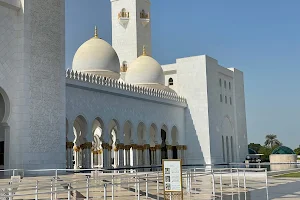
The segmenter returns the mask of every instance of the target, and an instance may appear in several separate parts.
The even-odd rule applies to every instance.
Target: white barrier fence
[[[4,194],[0,194],[0,198],[11,199],[35,199],[44,198],[53,200],[58,198],[71,199],[76,198],[80,199],[79,195],[83,199],[95,198],[104,199],[126,199],[125,197],[132,199],[132,193],[134,193],[135,199],[139,200],[142,196],[147,198],[158,199],[163,196],[163,182],[162,171],[152,172],[139,172],[133,169],[109,173],[110,171],[90,169],[80,170],[82,173],[68,175],[67,172],[74,172],[74,170],[58,169],[50,169],[46,170],[26,170],[26,172],[36,172],[48,174],[53,174],[53,176],[24,177],[20,182],[12,181],[12,179],[0,179],[0,187]],[[257,189],[265,188],[266,192],[266,199],[268,200],[268,176],[266,169],[230,168],[211,169],[205,168],[191,168],[183,170],[183,188],[185,197],[195,197],[199,196],[198,200],[203,196],[218,197],[236,192],[245,192]],[[13,175],[17,175],[20,170],[11,170]],[[129,171],[131,173],[124,173]]]

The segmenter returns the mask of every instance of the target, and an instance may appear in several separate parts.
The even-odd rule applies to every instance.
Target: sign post
[[[164,199],[177,200],[183,200],[182,178],[182,160],[180,159],[164,159],[162,165],[163,175],[164,195]]]

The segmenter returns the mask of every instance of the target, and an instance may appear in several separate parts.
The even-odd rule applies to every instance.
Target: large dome
[[[127,70],[125,77],[125,81],[129,83],[150,87],[158,89],[165,89],[165,78],[161,65],[154,59],[146,54],[145,48],[144,47],[143,54],[130,64]]]
[[[120,78],[120,66],[119,59],[115,51],[112,46],[105,41],[99,38],[97,33],[97,29],[95,27],[95,36],[81,45],[78,49],[74,56],[72,69],[75,70],[87,73],[109,77],[116,79]]]
[[[284,146],[280,146],[276,148],[276,150],[275,148],[271,154],[295,154],[295,152],[291,149],[288,147]]]

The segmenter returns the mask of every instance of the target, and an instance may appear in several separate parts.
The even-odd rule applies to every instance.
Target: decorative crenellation
[[[176,101],[181,102],[186,102],[185,98],[174,93],[162,90],[140,86],[135,85],[122,82],[118,80],[109,78],[110,77],[104,77],[96,75],[89,74],[67,69],[66,74],[66,78],[70,79],[77,80],[84,82],[87,82],[100,85],[119,89],[142,94],[150,96],[154,96],[160,98]]]

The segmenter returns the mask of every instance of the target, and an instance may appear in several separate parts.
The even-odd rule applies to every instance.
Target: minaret
[[[142,54],[143,50],[143,45],[146,45],[147,49],[147,54],[151,57],[151,25],[150,0],[111,0],[112,12],[112,46],[116,51],[118,55],[122,66],[129,64]]]

